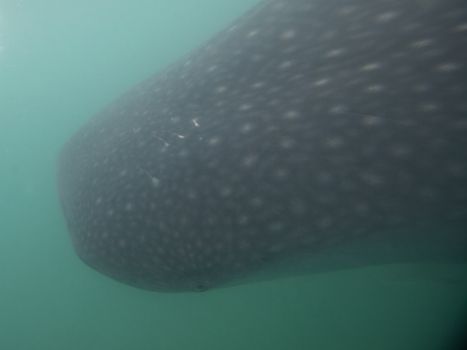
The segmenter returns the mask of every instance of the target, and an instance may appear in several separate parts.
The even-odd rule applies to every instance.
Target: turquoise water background
[[[113,281],[89,269],[74,255],[58,204],[55,179],[56,159],[61,146],[73,132],[97,111],[133,84],[164,67],[203,42],[256,2],[252,0],[137,0],[80,0],[0,0],[0,350],[78,350],[161,349],[165,350],[256,349],[412,349],[444,349],[464,325],[467,302],[467,283],[457,278],[466,273],[466,266],[402,265],[370,268],[291,278],[199,293],[163,294],[135,289]]]

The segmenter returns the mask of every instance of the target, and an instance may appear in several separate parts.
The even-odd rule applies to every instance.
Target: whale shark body
[[[100,272],[133,286],[160,291],[195,291],[254,281],[266,274],[272,278],[307,271],[322,271],[375,264],[422,261],[463,262],[467,261],[467,3],[463,0],[264,0],[202,46],[169,67],[136,86],[100,112],[72,136],[61,152],[58,175],[60,199],[76,252],[83,261]]]

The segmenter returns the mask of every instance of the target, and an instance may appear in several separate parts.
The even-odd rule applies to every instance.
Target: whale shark
[[[130,89],[100,111],[73,134],[60,151],[58,163],[58,193],[74,249],[82,261],[99,272],[121,282],[143,289],[170,292],[201,291],[303,273],[314,273],[382,264],[425,262],[467,263],[467,2],[459,0],[263,0],[195,50]]]

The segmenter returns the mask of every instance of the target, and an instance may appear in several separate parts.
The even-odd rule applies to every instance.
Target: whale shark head
[[[258,279],[263,275],[293,274],[304,268],[319,271],[381,263],[427,260],[462,260],[466,257],[467,173],[467,2],[459,0],[434,1],[427,3],[397,0],[299,0],[289,1],[265,0],[192,53],[133,88],[95,116],[75,134],[63,148],[59,163],[59,188],[62,205],[76,252],[89,266],[120,281],[143,288],[165,291],[197,291]]]

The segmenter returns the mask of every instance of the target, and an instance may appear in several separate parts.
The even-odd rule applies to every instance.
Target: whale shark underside
[[[428,261],[433,262],[467,262],[467,2],[463,0],[264,0],[192,53],[135,87],[100,112],[72,136],[60,154],[58,175],[60,199],[76,252],[83,261],[100,272],[133,286],[162,291],[197,291],[283,275],[328,270],[387,263]]]

